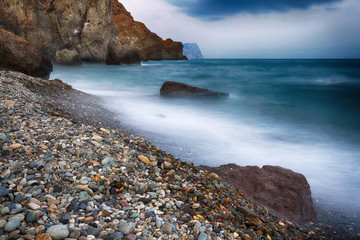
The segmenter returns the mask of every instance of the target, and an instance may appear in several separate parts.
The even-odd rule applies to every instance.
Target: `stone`
[[[36,77],[48,78],[52,69],[52,65],[49,59],[42,56],[41,52],[31,43],[26,40],[25,39],[10,32],[0,29],[0,67],[11,70],[20,72]]]
[[[121,232],[125,235],[129,234],[130,233],[134,230],[135,230],[135,224],[133,223],[124,223],[120,225],[118,229]]]
[[[7,222],[5,219],[0,219],[0,229],[3,229]]]
[[[149,158],[143,155],[139,155],[138,158],[139,160],[146,164],[150,164],[150,162]]]
[[[106,65],[114,65],[133,64],[140,64],[141,61],[140,56],[136,48],[128,45],[122,45],[119,40],[118,38],[114,38],[110,40],[107,51],[106,62],[105,60]]]
[[[73,66],[80,65],[82,64],[80,55],[77,50],[74,50],[64,49],[60,51],[58,51],[56,52],[55,57],[54,59],[57,64],[62,65],[68,65]]]
[[[10,151],[12,151],[22,147],[22,145],[18,143],[14,143],[16,144],[11,144],[9,147]]]
[[[79,193],[79,199],[82,200],[88,200],[92,197],[85,191],[83,191]]]
[[[18,218],[14,218],[10,220],[9,220],[4,227],[4,230],[7,232],[11,232],[15,230],[16,228],[20,226],[21,222]]]
[[[207,240],[207,236],[208,237],[206,233],[202,232],[202,234],[201,232],[198,238],[198,240]]]
[[[26,215],[25,217],[25,221],[29,223],[34,222],[38,219],[37,218],[36,214],[32,213],[34,212],[29,211]]]
[[[5,100],[4,103],[7,107],[11,108],[15,105],[15,101],[9,100]]]
[[[47,233],[42,233],[36,236],[36,240],[52,240],[51,236]]]
[[[173,81],[166,81],[162,86],[160,90],[160,94],[161,96],[172,97],[187,97],[202,96],[223,97],[228,97],[229,95],[230,94],[214,91],[212,91],[207,89],[195,87],[187,84]]]
[[[40,206],[34,203],[31,203],[31,201],[28,205],[29,208],[33,210],[35,210],[39,208],[40,208]]]
[[[161,231],[165,234],[172,234],[173,231],[172,224],[168,223],[166,223],[161,227]]]
[[[4,188],[5,187],[0,186],[0,197],[4,197],[8,195],[9,193],[8,189]]]
[[[124,240],[136,240],[136,235],[134,234],[129,234],[125,236]]]
[[[55,225],[47,229],[46,233],[48,233],[51,237],[51,238],[55,240],[59,240],[64,239],[68,237],[69,233],[68,227],[65,225]]]
[[[70,233],[69,238],[72,238],[77,239],[81,236],[81,232],[77,230],[74,230]]]
[[[110,239],[120,239],[120,240],[124,238],[124,234],[122,232],[116,231],[114,232],[110,235]]]
[[[276,166],[270,166],[266,165],[261,168],[254,166],[241,167],[234,164],[228,164],[213,168],[204,166],[200,166],[200,168],[212,172],[214,172],[223,178],[223,180],[237,187],[243,191],[248,198],[260,205],[265,207],[271,212],[293,222],[300,223],[307,222],[315,219],[315,210],[314,210],[310,187],[306,179],[302,174],[296,173],[291,170]]]

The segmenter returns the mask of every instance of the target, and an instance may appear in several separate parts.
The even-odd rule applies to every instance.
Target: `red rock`
[[[117,31],[117,35],[120,40],[121,44],[125,44],[130,45],[136,47],[139,51],[142,60],[161,60],[165,59],[170,60],[180,60],[185,58],[182,53],[183,51],[183,46],[181,42],[175,42],[170,39],[164,40],[156,34],[152,32],[141,22],[135,21],[131,14],[127,11],[123,5],[116,0],[112,0],[113,12],[113,20]]]
[[[40,234],[36,236],[36,240],[52,240],[51,236],[47,233],[43,233],[41,234]]]
[[[256,166],[251,166],[241,167],[234,164],[229,164],[218,167],[199,166],[201,168],[217,174],[230,184],[236,186],[244,192],[246,197],[260,205],[267,207],[268,210],[285,219],[299,223],[314,220],[315,216],[315,212],[313,206],[310,187],[306,179],[303,175],[281,167],[273,166],[264,166],[260,168]]]

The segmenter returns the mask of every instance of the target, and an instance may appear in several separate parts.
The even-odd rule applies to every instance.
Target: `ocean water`
[[[314,200],[332,206],[346,206],[353,208],[360,208],[360,60],[236,60],[204,59],[206,60],[145,62],[140,66],[108,66],[91,63],[78,67],[70,67],[56,66],[51,78],[58,78],[83,91],[103,97],[109,109],[115,111],[128,127],[170,153],[184,160],[193,162],[197,165],[217,166],[228,163],[235,163],[239,165],[276,165],[285,167],[304,174],[310,184]],[[196,86],[229,93],[229,98],[165,98],[158,95],[162,83],[169,80],[182,82]]]

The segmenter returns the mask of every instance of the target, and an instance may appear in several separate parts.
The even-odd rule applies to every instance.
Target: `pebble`
[[[207,234],[206,234],[203,232],[199,235],[198,240],[207,240],[208,237]]]
[[[124,238],[124,234],[122,232],[116,231],[114,232],[110,235],[110,239],[123,239]]]
[[[138,158],[139,160],[146,164],[150,164],[150,162],[149,158],[143,155],[139,155]]]
[[[47,229],[46,233],[48,233],[51,237],[51,238],[55,240],[59,240],[64,239],[68,237],[69,233],[68,227],[65,225],[54,225]]]
[[[0,229],[3,229],[7,222],[5,219],[0,219]]]
[[[135,228],[135,224],[133,223],[124,223],[120,225],[118,229],[121,232],[125,235],[126,235],[132,232]]]
[[[8,189],[4,188],[5,187],[0,186],[0,197],[3,197],[8,195],[9,193]]]
[[[42,233],[36,236],[36,240],[52,240],[51,236],[47,233]]]
[[[5,224],[4,229],[7,232],[11,232],[15,230],[16,228],[20,226],[21,222],[18,218],[14,218],[10,220]]]
[[[170,234],[174,231],[173,230],[172,224],[168,223],[164,224],[161,228],[161,231],[165,234]]]

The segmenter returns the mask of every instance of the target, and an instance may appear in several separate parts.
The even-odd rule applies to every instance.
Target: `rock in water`
[[[234,164],[226,164],[219,167],[208,167],[202,166],[199,168],[214,172],[223,178],[223,180],[239,188],[244,192],[246,196],[260,205],[266,206],[270,211],[286,219],[300,223],[310,221],[315,218],[315,213],[312,200],[310,187],[306,179],[303,175],[281,167],[267,165],[260,168],[256,166],[251,166],[241,167]]]
[[[0,29],[0,67],[7,69],[12,70],[18,71],[35,77],[48,78],[52,70],[52,65],[49,59],[42,56],[39,50],[30,43],[23,38],[15,35],[7,31]]]
[[[136,48],[127,45],[123,45],[120,43],[118,38],[114,38],[110,40],[108,47],[106,61],[106,65],[113,65],[134,64],[140,64],[141,59],[139,54]]]
[[[160,90],[160,95],[163,96],[177,97],[190,96],[213,96],[217,97],[224,96],[229,96],[229,94],[220,92],[213,91],[206,89],[196,87],[182,83],[178,82],[170,81],[166,81],[162,86]]]
[[[76,50],[62,49],[64,50],[58,51],[56,52],[55,57],[55,61],[57,64],[64,65],[72,65],[70,66],[80,65],[82,64],[80,55],[79,54]]]

